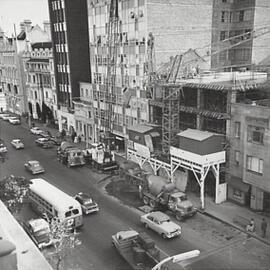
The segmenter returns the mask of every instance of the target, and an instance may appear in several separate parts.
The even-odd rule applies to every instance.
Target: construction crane
[[[116,103],[116,93],[115,89],[116,79],[117,54],[119,31],[119,25],[118,4],[118,0],[111,0],[110,7],[108,24],[107,33],[107,63],[106,76],[105,81],[106,79],[105,92],[105,112],[104,123],[105,131],[104,138],[106,141],[106,143],[109,147],[114,139],[113,140],[112,134],[114,126],[114,106]]]
[[[181,92],[183,97],[183,85],[176,82],[179,75],[180,67],[184,65],[184,67],[193,62],[195,60],[187,61],[183,64],[183,58],[184,54],[174,56],[171,60],[169,65],[167,68],[167,74],[158,74],[153,70],[149,70],[148,74],[148,82],[151,84],[147,86],[146,89],[151,89],[151,97],[149,98],[155,99],[155,90],[153,87],[158,84],[162,87],[162,102],[157,103],[162,109],[162,147],[163,153],[169,154],[170,145],[172,145],[175,143],[176,135],[179,131],[179,119],[180,97]],[[222,49],[214,51],[203,56],[202,55],[202,59],[215,55],[223,51],[225,51],[259,37],[264,35],[270,32],[270,26],[265,26],[253,30],[236,36],[231,37],[222,41],[224,45]],[[150,63],[148,63],[148,66],[153,67],[153,63],[151,63],[151,56],[153,53],[154,48],[151,48],[151,50],[147,51],[148,56],[147,58]],[[163,79],[158,79],[158,77],[163,77]]]

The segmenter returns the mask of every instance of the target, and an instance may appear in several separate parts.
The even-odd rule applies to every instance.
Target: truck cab
[[[176,217],[178,220],[182,220],[185,216],[186,217],[192,216],[196,214],[197,210],[193,205],[187,198],[187,195],[184,193],[180,191],[178,192],[177,192],[170,194],[168,201],[168,207],[171,211],[175,212]]]

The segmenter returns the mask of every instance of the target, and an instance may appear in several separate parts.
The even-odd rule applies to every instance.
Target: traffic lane
[[[111,232],[106,237],[106,241],[98,241],[106,246],[108,239],[111,241],[111,235],[119,230],[121,226],[114,226],[115,222],[116,225],[119,218],[121,224],[125,224],[124,229],[133,228],[140,231],[145,231],[150,235],[160,248],[167,251],[168,254],[172,255],[176,253],[189,251],[195,248],[190,242],[185,239],[185,234],[178,239],[164,240],[157,234],[150,230],[145,230],[139,222],[139,216],[144,213],[137,214],[131,213],[131,208],[121,206],[118,201],[114,200],[108,196],[103,196],[100,191],[92,182],[91,171],[87,168],[68,168],[57,161],[55,149],[41,149],[33,144],[33,140],[37,136],[31,135],[25,130],[21,132],[22,138],[26,139],[26,149],[20,154],[26,157],[30,156],[27,152],[31,152],[31,157],[39,160],[44,165],[46,172],[42,177],[65,191],[71,195],[73,195],[77,192],[82,191],[89,191],[94,194],[101,208],[101,216],[104,216],[103,220],[96,224],[95,228],[100,228],[101,231]],[[87,239],[86,243],[90,251],[91,249],[91,239]],[[127,222],[129,226],[125,226]]]

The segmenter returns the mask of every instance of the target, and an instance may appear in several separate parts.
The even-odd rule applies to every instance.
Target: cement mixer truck
[[[145,205],[149,205],[153,209],[163,206],[169,210],[175,215],[176,219],[181,220],[187,217],[190,217],[196,214],[197,210],[193,205],[187,198],[186,194],[177,189],[174,183],[168,183],[168,180],[160,176],[150,175],[145,175],[145,179],[142,186],[140,186],[140,194],[143,201]]]

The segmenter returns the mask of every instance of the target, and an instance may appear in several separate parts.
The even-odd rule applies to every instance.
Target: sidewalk
[[[250,236],[255,238],[265,243],[270,245],[270,217],[260,212],[255,212],[246,207],[227,201],[220,204],[215,204],[212,197],[205,196],[205,210],[199,212],[226,223],[244,232],[245,232],[245,227],[242,226],[235,222],[235,218],[238,217],[249,220],[253,218],[255,222],[255,233],[249,233]],[[189,200],[193,202],[195,206],[199,208],[200,204],[200,198],[193,193],[189,193],[188,196]],[[262,238],[261,230],[261,226],[262,218],[266,218],[265,219],[268,225],[265,238]]]

